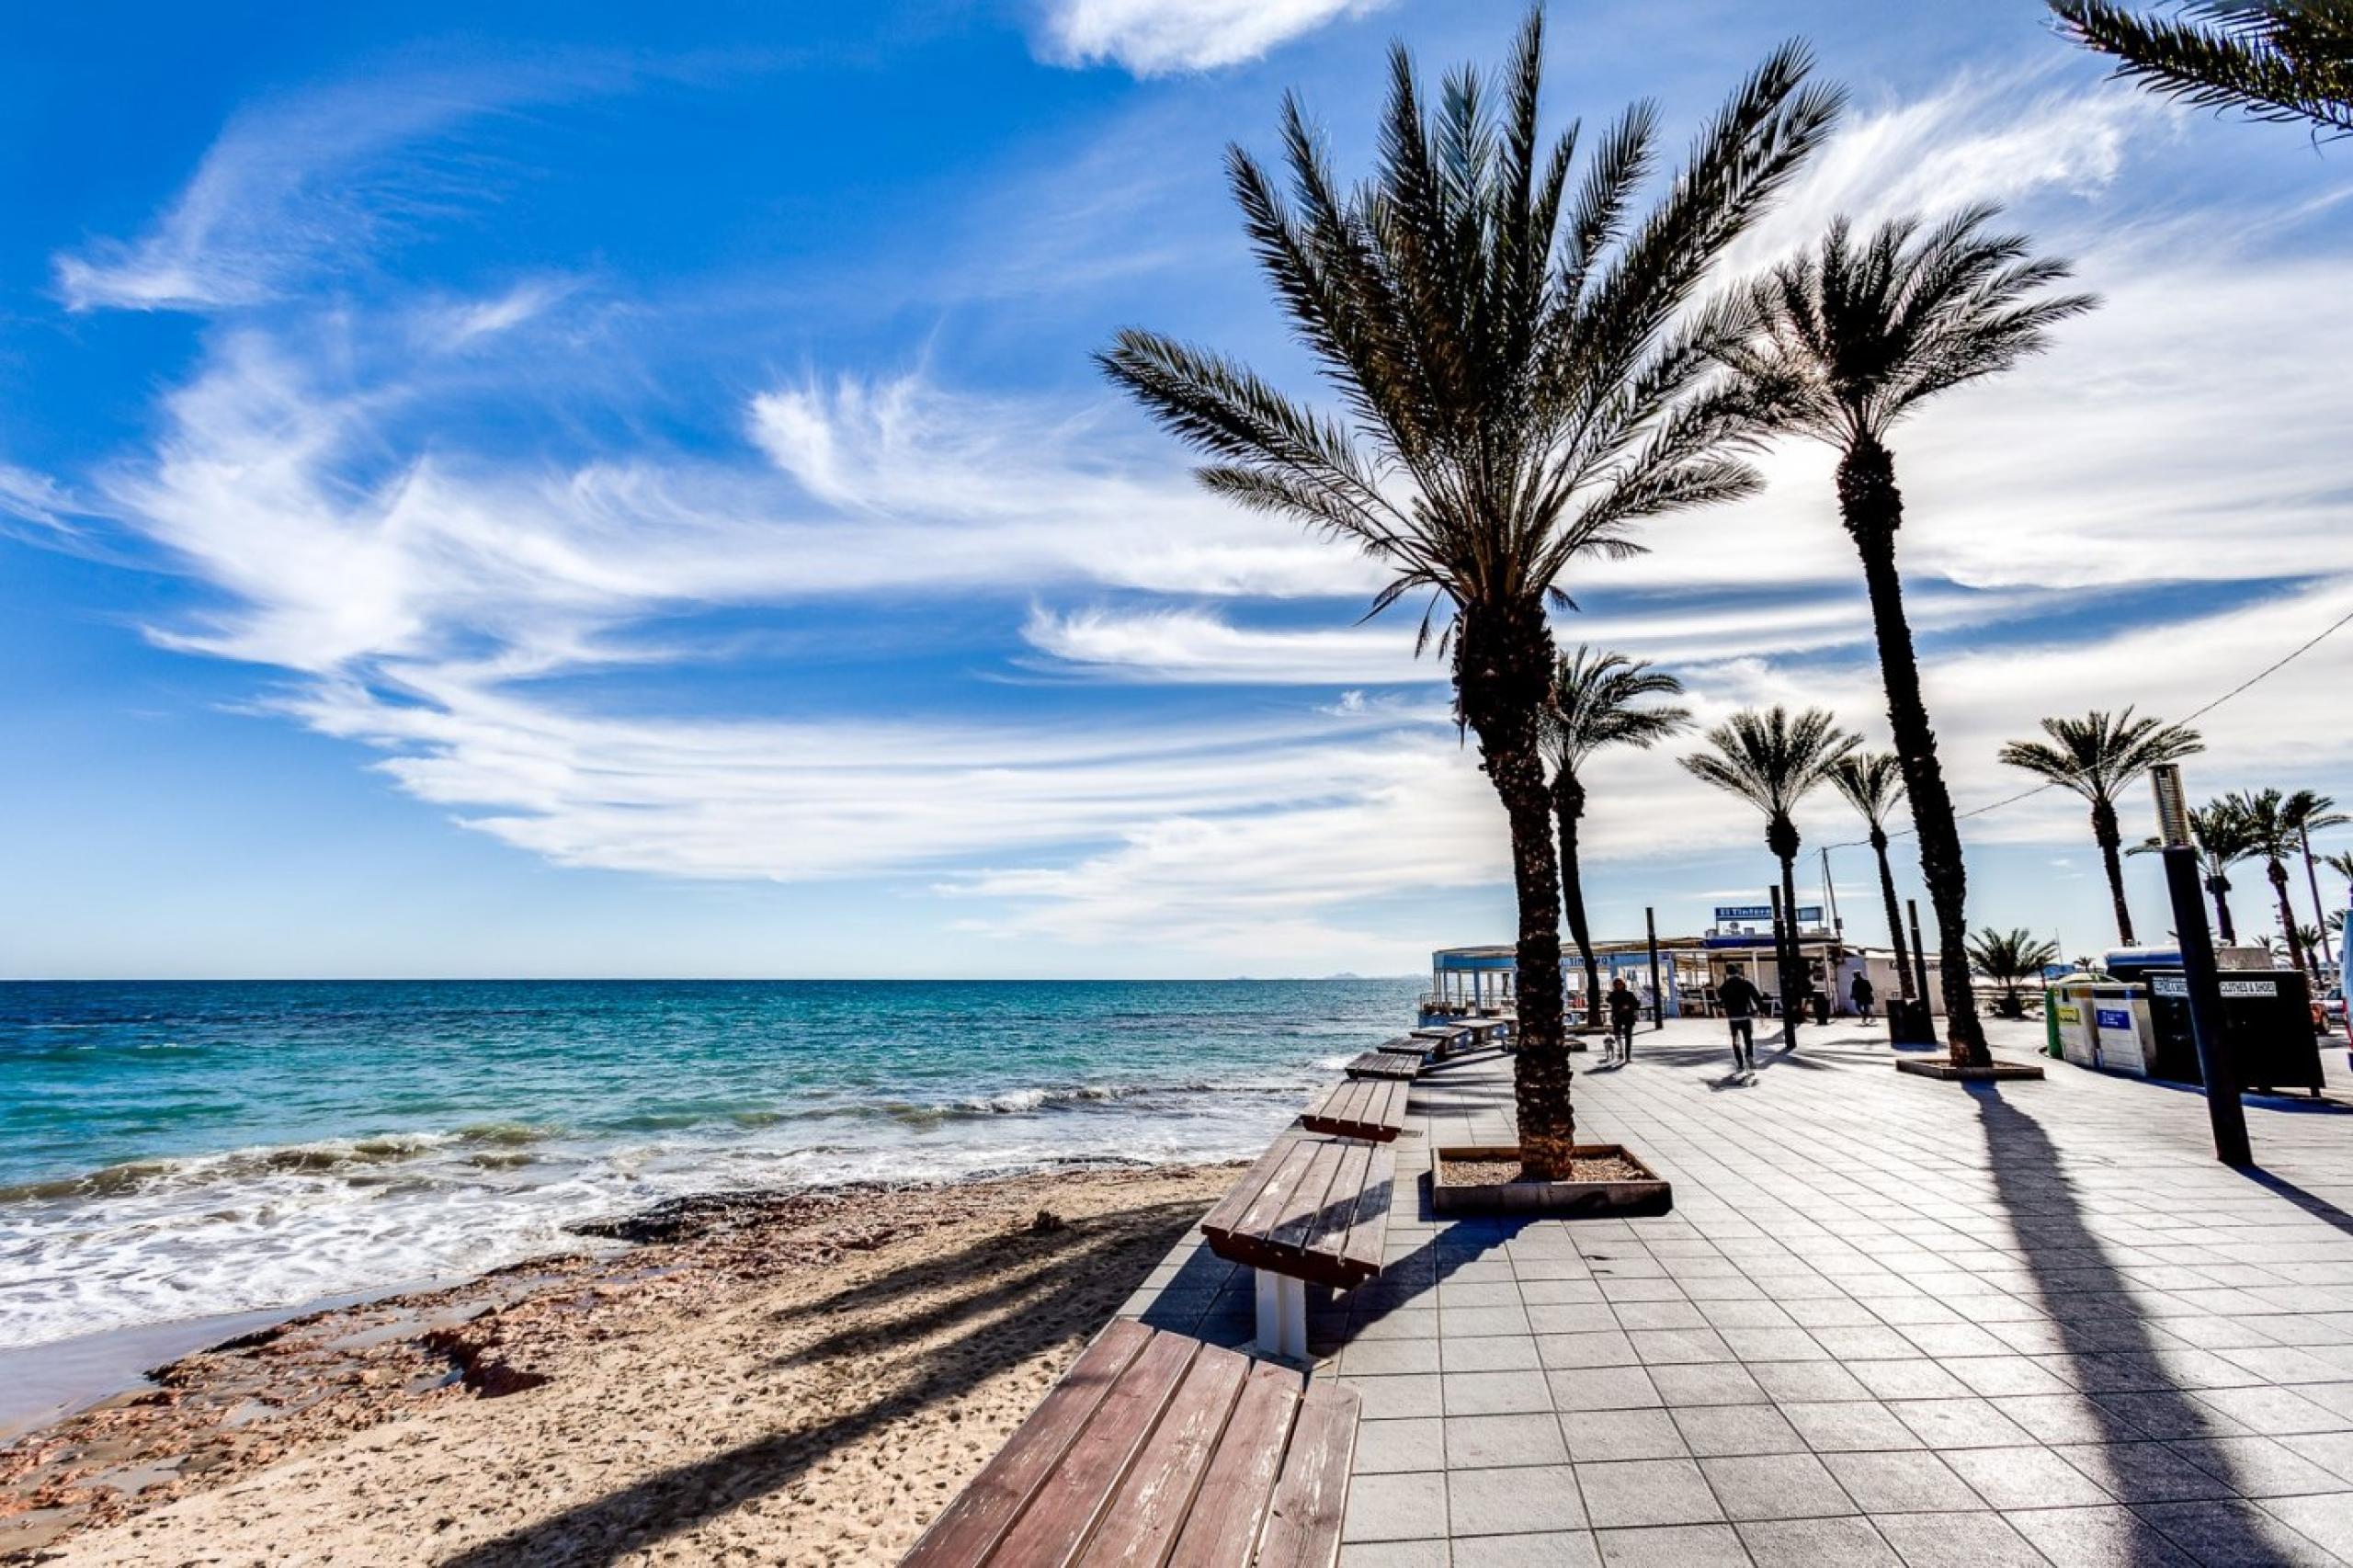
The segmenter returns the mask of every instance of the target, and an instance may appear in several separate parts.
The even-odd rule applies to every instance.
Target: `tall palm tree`
[[[2292,966],[2302,971],[2309,967],[2307,957],[2297,936],[2297,926],[2288,892],[2287,860],[2298,852],[2300,839],[2286,797],[2275,788],[2255,792],[2236,792],[2227,797],[2234,812],[2243,819],[2250,845],[2250,858],[2261,858],[2274,891],[2279,924]]]
[[[1227,171],[1256,258],[1280,307],[1337,393],[1345,414],[1324,413],[1280,392],[1238,361],[1149,331],[1125,330],[1098,359],[1107,375],[1210,460],[1198,475],[1214,494],[1295,519],[1358,547],[1393,573],[1371,608],[1427,589],[1424,643],[1444,610],[1459,722],[1472,731],[1510,826],[1518,916],[1519,1036],[1515,1087],[1524,1161],[1538,1176],[1566,1176],[1574,1132],[1562,1014],[1559,874],[1538,725],[1555,666],[1546,608],[1581,556],[1631,552],[1639,520],[1754,493],[1760,480],[1739,457],[1745,427],[1710,390],[1722,312],[1689,309],[1710,268],[1827,134],[1841,100],[1806,84],[1810,58],[1794,44],[1776,51],[1701,131],[1686,167],[1659,182],[1658,115],[1647,105],[1627,110],[1582,161],[1574,125],[1547,146],[1539,130],[1543,25],[1534,12],[1493,90],[1472,68],[1456,71],[1429,103],[1406,51],[1394,49],[1376,168],[1368,184],[1343,187],[1296,97],[1282,111],[1288,190],[1246,151],[1230,149]],[[1663,187],[1647,213],[1634,205],[1655,184]]]
[[[2040,722],[2050,740],[2008,743],[1999,752],[1999,760],[2074,791],[2089,802],[2093,835],[2102,856],[2121,944],[2130,948],[2136,943],[2121,871],[2121,834],[2115,803],[2118,793],[2156,767],[2204,750],[2200,736],[2186,726],[2165,724],[2154,718],[2135,718],[2129,705],[2119,714],[2095,710],[2083,718],[2045,718]]]
[[[2232,886],[2227,869],[2247,858],[2255,850],[2249,829],[2229,799],[2217,799],[2188,812],[2188,824],[2200,856],[2203,884],[2215,907],[2217,935],[2224,946],[2237,945],[2237,935],[2229,901]],[[2133,855],[2160,853],[2164,847],[2162,840],[2152,836],[2126,852]]]
[[[2336,802],[2330,797],[2304,789],[2290,796],[2283,809],[2296,829],[2316,919],[2325,922],[2316,934],[2324,963],[2335,964],[2336,959],[2325,924],[2327,912],[2320,894],[2315,858],[2311,844],[2311,833],[2347,824],[2353,818],[2335,810]]]
[[[2003,990],[1999,1009],[2004,1017],[2015,1019],[2025,1017],[2022,998],[2023,982],[2040,975],[2045,967],[2056,960],[2059,949],[2055,941],[2037,938],[2027,929],[2016,928],[2005,933],[1988,926],[1970,940],[1966,949],[1969,960]]]
[[[2070,33],[2088,47],[2119,59],[2118,74],[2202,108],[2238,108],[2256,120],[2309,124],[2324,135],[2353,134],[2353,5],[2344,0],[2193,0],[2170,17],[2140,15],[2102,0],[2051,0]]]
[[[1683,765],[1691,774],[1751,803],[1767,816],[1767,844],[1779,862],[1783,918],[1776,934],[1779,996],[1789,1041],[1794,1044],[1803,986],[1795,936],[1794,862],[1802,843],[1793,811],[1806,794],[1829,778],[1836,764],[1860,744],[1859,738],[1841,731],[1829,712],[1812,708],[1793,716],[1779,705],[1767,713],[1744,710],[1705,733],[1711,750],[1682,758]]]
[[[2323,857],[2321,862],[2348,882],[2348,896],[2353,898],[2353,851],[2335,853]]]
[[[1766,427],[1817,438],[1838,450],[1836,486],[1842,520],[1859,550],[1869,593],[1892,731],[1912,810],[1922,869],[1938,926],[1949,1041],[1956,1063],[1991,1063],[1976,1011],[1966,951],[1966,877],[1955,812],[1941,771],[1904,604],[1894,541],[1904,511],[1887,439],[1893,426],[1938,392],[2006,369],[2046,347],[2048,327],[2093,306],[2091,297],[2048,291],[2071,272],[2064,261],[2030,256],[2026,237],[1984,233],[1994,210],[1972,207],[1926,233],[1915,220],[1895,220],[1859,241],[1840,219],[1814,251],[1774,268],[1747,290],[1753,329],[1727,355],[1749,414]]]
[[[1858,750],[1842,756],[1829,770],[1829,781],[1868,824],[1870,843],[1874,851],[1902,1000],[1914,1000],[1915,989],[1901,919],[1897,892],[1888,852],[1890,840],[1885,824],[1902,793],[1901,763],[1893,752],[1865,752]]]
[[[1584,968],[1589,1023],[1602,1022],[1597,961],[1592,948],[1581,881],[1578,846],[1579,824],[1587,801],[1580,770],[1597,751],[1616,744],[1648,749],[1688,724],[1689,710],[1678,705],[1649,705],[1644,699],[1682,694],[1680,679],[1641,660],[1580,644],[1574,654],[1562,656],[1556,664],[1551,700],[1542,716],[1541,743],[1552,773],[1551,795],[1558,833],[1563,911]]]

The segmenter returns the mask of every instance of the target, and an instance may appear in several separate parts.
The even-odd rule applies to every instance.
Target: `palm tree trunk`
[[[2308,968],[2288,892],[2289,877],[2284,862],[2275,858],[2267,860],[2267,875],[2274,886],[2284,940],[2292,967],[2301,971]]]
[[[1779,990],[1784,1019],[1784,1041],[1786,1049],[1795,1050],[1803,999],[1804,977],[1798,939],[1794,884],[1794,853],[1779,855],[1782,911]]]
[[[2216,910],[2218,929],[2223,946],[2237,946],[2237,941],[2234,923],[2227,897],[2229,887],[2228,880],[2218,870],[2207,881],[2207,886],[2213,899]]]
[[[1548,692],[1553,666],[1553,645],[1540,606],[1463,611],[1457,625],[1455,682],[1463,719],[1479,736],[1483,763],[1506,814],[1511,836],[1518,911],[1515,1101],[1523,1165],[1539,1179],[1564,1179],[1572,1174],[1574,1130],[1570,1064],[1563,1030],[1560,936],[1562,896],[1550,798],[1539,746],[1538,717]]]
[[[2324,965],[2334,965],[2335,955],[2328,935],[2328,912],[2324,904],[2318,884],[2315,860],[2309,842],[2309,830],[2299,827],[2300,842],[2311,895],[2315,909],[2316,929],[2319,935]]]
[[[1586,801],[1585,790],[1571,772],[1563,769],[1553,781],[1552,801],[1558,830],[1559,856],[1563,913],[1584,970],[1587,1025],[1598,1026],[1602,1021],[1597,960],[1591,944],[1586,910],[1583,897],[1578,846],[1578,824]]]
[[[2121,945],[2128,948],[2137,945],[2123,883],[2120,852],[2120,830],[2113,803],[2101,797],[2093,801],[2091,813],[2094,835],[2100,850],[2110,892]]]
[[[1937,756],[1935,737],[1921,693],[1917,663],[1904,608],[1893,540],[1902,518],[1902,499],[1893,479],[1892,456],[1880,441],[1864,436],[1843,455],[1836,476],[1842,519],[1856,543],[1864,567],[1894,744],[1900,760],[1918,837],[1922,872],[1938,928],[1940,981],[1951,1060],[1958,1065],[1987,1065],[1992,1062],[1977,1011],[1966,950],[1966,876],[1956,817]]]
[[[1888,854],[1889,839],[1883,828],[1873,824],[1870,838],[1876,857],[1884,906],[1898,977],[1900,997],[1907,1002],[1915,999],[1915,986],[1903,932],[1897,892]]]

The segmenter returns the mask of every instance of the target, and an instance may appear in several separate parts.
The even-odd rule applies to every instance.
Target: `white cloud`
[[[13,517],[57,534],[72,534],[78,530],[69,519],[84,508],[51,475],[0,461],[0,516]]]
[[[1046,56],[1066,63],[1116,62],[1141,76],[1211,69],[1257,59],[1280,45],[1340,18],[1375,10],[1387,0],[1048,0],[1042,22]]]

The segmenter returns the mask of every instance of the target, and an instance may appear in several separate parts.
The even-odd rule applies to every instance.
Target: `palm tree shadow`
[[[1083,1339],[1201,1216],[1200,1204],[1186,1200],[1070,1224],[1058,1231],[992,1236],[948,1255],[915,1259],[874,1279],[775,1314],[777,1324],[850,1313],[862,1319],[768,1365],[778,1369],[866,1345],[874,1358],[908,1358],[905,1346],[917,1336],[953,1332],[953,1336],[915,1353],[904,1374],[870,1403],[813,1426],[767,1433],[708,1457],[642,1479],[443,1559],[439,1568],[598,1568],[698,1527],[745,1503],[780,1492],[840,1449],[928,1406],[958,1399],[998,1372],[1063,1343]],[[898,1301],[945,1287],[952,1294],[913,1318],[884,1311]]]
[[[2184,1392],[2180,1358],[2203,1354],[2165,1334],[2140,1308],[2099,1235],[2087,1221],[2081,1198],[2054,1145],[2035,1119],[2002,1097],[1997,1084],[1966,1085],[1978,1108],[1998,1202],[2066,1356],[2066,1379],[2093,1407],[2099,1443],[2147,1445],[2131,1452],[2143,1456],[2158,1444],[2230,1489],[2233,1496],[2134,1506],[2143,1525],[2128,1540],[2126,1561],[2137,1564],[2175,1563],[2222,1549],[2231,1561],[2266,1561],[2273,1550],[2261,1532],[2277,1527],[2241,1498],[2226,1453],[2200,1440],[2238,1434],[2238,1427]],[[2086,1290],[2100,1274],[2119,1274],[2114,1290]],[[2178,1550],[2148,1533],[2151,1527],[2180,1536]],[[2083,1441],[2079,1433],[2052,1441]]]

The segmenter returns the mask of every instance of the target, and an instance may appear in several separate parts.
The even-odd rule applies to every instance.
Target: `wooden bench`
[[[1302,1124],[1308,1131],[1382,1142],[1392,1142],[1403,1129],[1410,1089],[1410,1080],[1379,1077],[1347,1080],[1332,1087],[1302,1117]]]
[[[1362,1053],[1349,1062],[1343,1070],[1350,1079],[1383,1078],[1410,1081],[1418,1075],[1427,1061],[1425,1054],[1418,1050],[1407,1051],[1382,1048]]]
[[[1213,1254],[1253,1267],[1256,1284],[1256,1346],[1261,1354],[1304,1359],[1307,1356],[1304,1287],[1310,1282],[1345,1290],[1380,1274],[1394,1173],[1394,1152],[1386,1145],[1301,1131],[1279,1137],[1208,1215],[1201,1226]]]
[[[902,1562],[908,1568],[1329,1568],[1337,1555],[1357,1426],[1358,1397],[1355,1391],[1230,1351],[1120,1319],[1103,1331],[1006,1445],[929,1527]]]
[[[1473,1040],[1472,1027],[1461,1022],[1415,1028],[1409,1032],[1408,1039],[1420,1042],[1440,1058]]]

